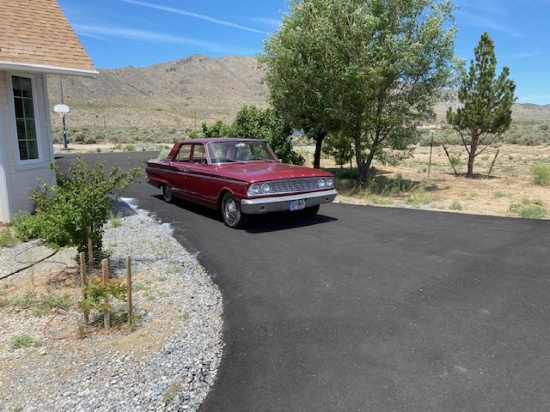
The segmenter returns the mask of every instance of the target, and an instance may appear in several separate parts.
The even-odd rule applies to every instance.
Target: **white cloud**
[[[539,53],[519,53],[512,56],[518,59],[523,59],[535,57],[539,55]]]
[[[218,19],[212,17],[191,12],[182,9],[164,6],[152,3],[145,2],[137,0],[119,0],[123,2],[142,6],[173,13],[195,18],[207,21],[216,24],[252,32],[263,34],[269,34],[264,31],[244,26],[230,22]]]
[[[78,35],[90,37],[107,41],[111,38],[118,38],[135,41],[156,44],[179,44],[196,46],[209,51],[220,53],[252,54],[256,51],[245,50],[241,48],[237,48],[223,44],[211,42],[185,37],[152,32],[148,31],[132,29],[121,27],[97,25],[85,25],[75,24],[74,28]]]

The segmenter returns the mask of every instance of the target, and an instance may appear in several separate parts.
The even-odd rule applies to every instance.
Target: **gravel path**
[[[194,258],[175,241],[168,226],[160,224],[143,212],[119,201],[116,212],[124,214],[122,218],[108,225],[104,238],[104,248],[112,252],[110,263],[118,274],[125,276],[124,261],[127,255],[132,256],[132,271],[134,275],[134,310],[140,319],[135,331],[129,334],[120,332],[106,334],[98,330],[83,338],[77,336],[82,316],[76,308],[65,312],[58,311],[41,317],[32,316],[28,310],[14,310],[13,306],[0,307],[0,411],[190,411],[197,410],[214,381],[222,354],[222,298],[220,292]],[[24,255],[31,249],[31,261],[49,255],[51,251],[35,242],[0,249],[0,302],[7,290],[20,284],[39,284],[40,278],[49,266],[59,272],[60,265],[74,265],[74,250],[63,251],[30,268],[11,276],[6,276],[27,265]],[[10,343],[14,336],[30,335],[37,346],[14,349]]]

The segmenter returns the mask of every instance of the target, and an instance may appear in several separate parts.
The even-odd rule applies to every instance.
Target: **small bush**
[[[20,334],[22,335],[17,335],[11,338],[10,343],[10,348],[15,349],[25,348],[28,347],[32,346],[36,344],[35,340],[30,336],[26,334]]]
[[[462,210],[462,205],[457,201],[453,201],[453,202],[449,207],[450,210]]]
[[[546,217],[549,211],[543,206],[542,200],[535,199],[537,200],[523,199],[521,203],[515,203],[510,206],[510,212],[519,216],[523,218],[532,219],[542,219]]]
[[[550,165],[544,164],[536,164],[531,167],[531,171],[533,183],[538,186],[546,186],[550,185]]]
[[[13,245],[16,243],[16,239],[14,237],[10,228],[6,227],[7,228],[0,228],[0,247],[8,247]]]

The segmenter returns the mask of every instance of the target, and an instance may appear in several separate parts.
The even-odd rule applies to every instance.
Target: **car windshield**
[[[255,161],[277,161],[266,143],[261,141],[231,141],[227,142],[211,142],[206,146],[212,163],[242,162]]]

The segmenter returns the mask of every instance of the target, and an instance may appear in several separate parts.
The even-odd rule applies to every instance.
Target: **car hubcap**
[[[237,214],[237,209],[235,201],[229,199],[226,203],[225,208],[225,212],[226,220],[231,223],[235,221]]]

